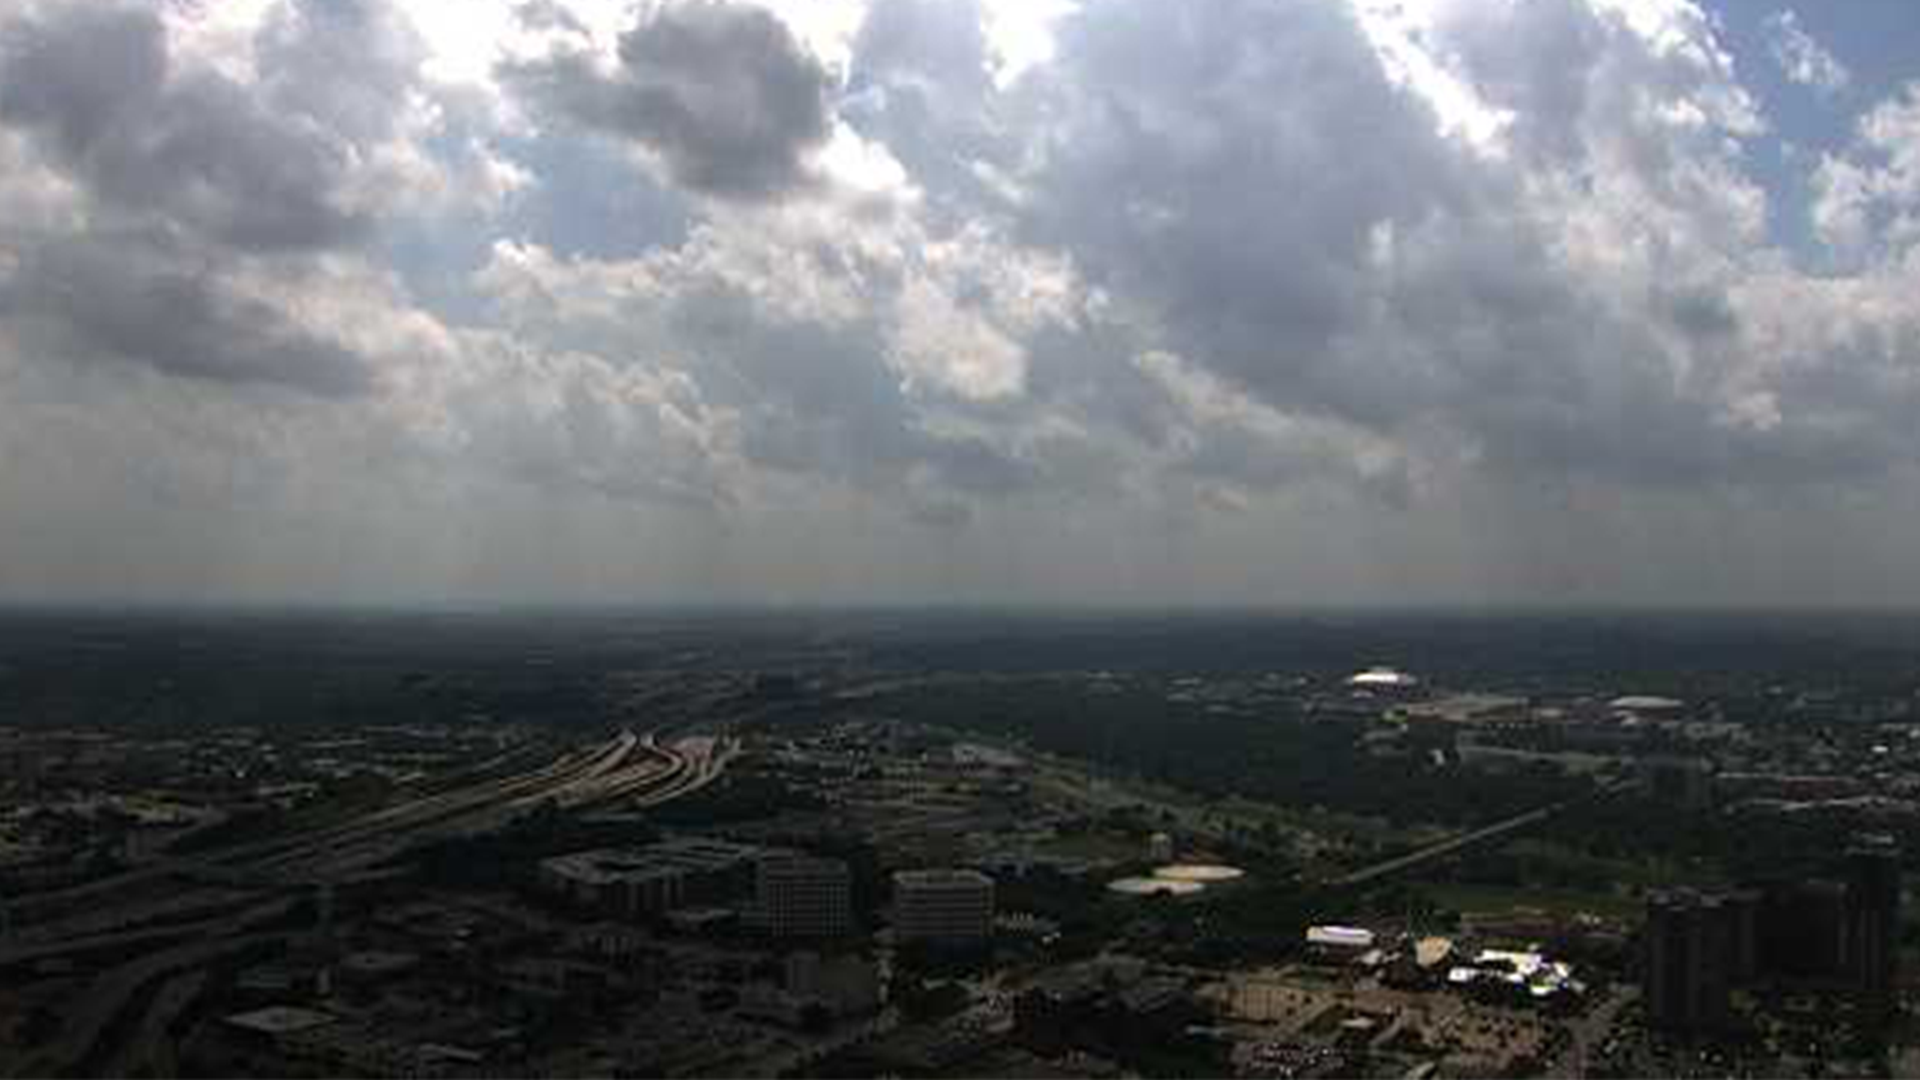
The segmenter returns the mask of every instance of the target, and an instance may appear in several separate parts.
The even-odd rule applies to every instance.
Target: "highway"
[[[499,776],[409,799],[335,825],[236,846],[189,859],[165,859],[135,872],[16,904],[16,939],[0,952],[0,968],[8,965],[23,948],[140,929],[154,923],[186,921],[196,912],[231,904],[235,894],[348,878],[417,844],[450,833],[496,827],[544,799],[561,797],[580,784],[618,768],[641,743],[638,735],[625,731],[617,737],[514,774]]]
[[[300,894],[319,882],[345,882],[423,842],[495,829],[533,808],[548,805],[567,810],[622,803],[642,807],[661,804],[700,789],[722,773],[738,744],[710,739],[682,739],[668,746],[626,730],[613,738],[519,772],[487,777],[485,768],[467,773],[486,777],[441,788],[334,825],[228,848],[194,859],[173,859],[64,892],[65,907],[42,903],[34,914],[47,916],[0,949],[0,970],[55,957],[110,953],[141,954],[96,976],[68,1014],[54,1043],[15,1067],[12,1076],[61,1075],[94,1061],[134,1063],[154,1058],[166,1025],[188,1008],[203,983],[188,976],[212,962],[289,938],[292,932],[261,928],[290,914]],[[132,1047],[105,1045],[108,1035],[146,986],[162,983],[131,1032]]]
[[[154,981],[202,967],[221,958],[289,937],[286,932],[260,932],[256,928],[288,914],[292,901],[283,900],[254,908],[236,920],[222,920],[217,931],[121,965],[97,978],[68,1014],[54,1044],[21,1062],[11,1075],[28,1077],[68,1075],[90,1058],[106,1051],[104,1035],[140,988]],[[176,1016],[190,1001],[156,1001]]]

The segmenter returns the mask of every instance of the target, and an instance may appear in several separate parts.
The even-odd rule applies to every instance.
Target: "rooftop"
[[[284,1006],[274,1006],[227,1016],[224,1021],[231,1026],[267,1035],[282,1035],[310,1030],[337,1022],[338,1017],[322,1011]]]
[[[1614,699],[1609,703],[1609,707],[1616,710],[1635,711],[1664,712],[1676,711],[1685,707],[1685,703],[1676,699],[1666,697],[1647,695],[1625,695]]]
[[[1372,931],[1358,928],[1335,926],[1313,926],[1306,931],[1306,940],[1310,945],[1346,948],[1370,948],[1375,944],[1376,936]]]
[[[706,839],[683,839],[667,841],[635,848],[599,849],[573,853],[544,860],[542,865],[550,872],[579,880],[601,883],[616,881],[637,881],[680,874],[722,871],[760,859],[766,852],[760,847]]]
[[[1405,688],[1417,685],[1419,680],[1414,676],[1389,667],[1376,666],[1350,676],[1347,681],[1348,686],[1361,687],[1390,687]]]
[[[993,879],[978,871],[962,869],[929,869],[925,870],[905,870],[896,872],[892,877],[896,886],[909,886],[932,887],[952,885],[963,885],[980,887],[993,885]]]

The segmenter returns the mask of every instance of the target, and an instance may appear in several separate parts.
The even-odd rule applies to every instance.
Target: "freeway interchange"
[[[63,1015],[53,1041],[5,1070],[12,1076],[68,1075],[105,1062],[128,1063],[126,1044],[157,1044],[153,1029],[183,1009],[182,978],[222,959],[285,941],[305,931],[285,928],[300,898],[327,886],[344,886],[394,873],[382,868],[417,846],[449,838],[485,834],[541,807],[574,812],[614,806],[641,808],[660,805],[704,787],[720,775],[738,747],[732,740],[689,736],[669,741],[628,731],[543,761],[507,754],[343,821],[185,857],[172,857],[83,885],[25,898],[13,906],[17,931],[0,946],[0,978],[12,980],[49,964],[98,963],[102,967]],[[156,986],[173,989],[149,996],[149,1016],[128,1018],[145,990]]]

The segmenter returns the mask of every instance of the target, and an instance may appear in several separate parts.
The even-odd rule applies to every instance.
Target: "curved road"
[[[12,1076],[65,1075],[118,1049],[101,1043],[142,989],[160,980],[177,992],[156,994],[138,1030],[134,1057],[151,1057],[156,1019],[163,1025],[191,1004],[194,982],[180,977],[224,957],[291,936],[291,931],[260,929],[292,912],[296,899],[287,895],[246,907],[241,882],[252,882],[257,891],[341,877],[367,868],[421,842],[454,831],[475,831],[500,825],[530,807],[546,803],[572,808],[629,797],[637,805],[657,805],[701,788],[723,769],[732,748],[716,754],[711,740],[685,751],[686,741],[664,749],[627,731],[601,745],[564,755],[539,769],[442,791],[378,810],[344,823],[296,836],[244,845],[208,855],[200,868],[227,879],[228,889],[199,889],[160,899],[146,895],[177,879],[182,861],[82,888],[95,906],[136,885],[143,895],[106,920],[113,933],[87,932],[100,919],[60,919],[34,928],[36,941],[18,941],[0,952],[0,968],[84,949],[161,947],[99,975],[67,1016],[55,1043],[14,1066]],[[150,925],[170,912],[176,916],[171,925]],[[217,917],[191,917],[203,910]]]

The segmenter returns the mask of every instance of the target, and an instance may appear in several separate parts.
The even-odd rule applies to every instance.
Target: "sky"
[[[0,603],[420,605],[557,604],[1323,606],[1916,606],[1920,589],[1920,4],[1703,0],[0,0]]]

